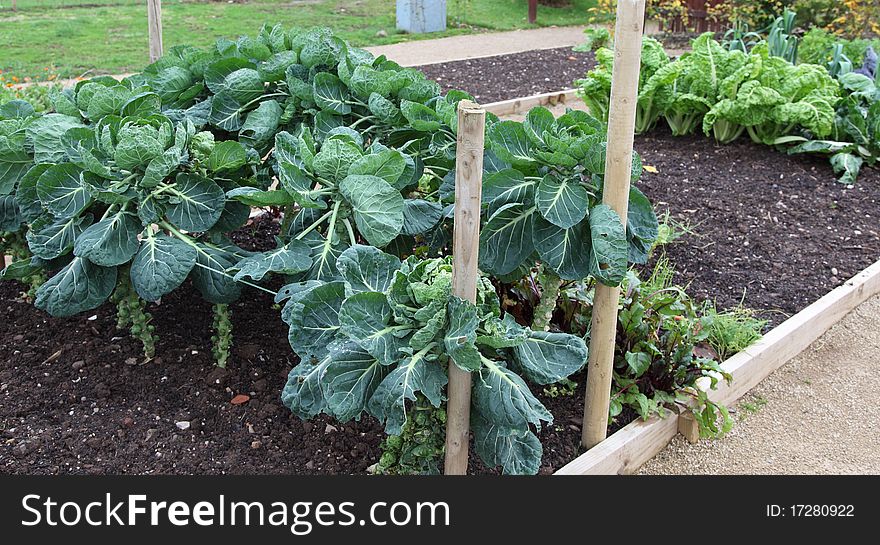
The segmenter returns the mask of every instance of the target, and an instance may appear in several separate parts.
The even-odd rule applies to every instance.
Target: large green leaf
[[[180,149],[174,147],[165,151],[160,155],[150,160],[146,167],[145,172],[140,185],[144,188],[151,188],[156,186],[176,170],[183,160],[184,157]]]
[[[586,344],[580,337],[564,333],[555,333],[540,331],[532,331],[526,341],[513,348],[514,360],[527,379],[538,384],[551,384],[569,376],[582,368],[587,362],[588,352]]]
[[[543,217],[550,222],[564,230],[579,224],[586,216],[589,208],[589,200],[586,188],[575,178],[560,179],[553,175],[547,174],[538,185],[535,197],[536,206]]]
[[[399,435],[407,419],[406,402],[415,400],[417,391],[423,393],[434,406],[439,406],[442,400],[442,390],[448,381],[447,372],[435,361],[427,361],[423,352],[418,352],[412,356],[405,359],[389,374],[381,382],[368,403],[368,409],[371,414],[384,423],[386,433],[390,435]]]
[[[459,368],[468,371],[478,371],[482,364],[480,355],[475,345],[477,327],[480,321],[477,315],[477,306],[457,297],[451,296],[447,307],[448,323],[444,337],[444,347],[447,354]]]
[[[211,108],[209,116],[210,123],[219,128],[231,132],[238,131],[242,125],[242,114],[244,111],[245,107],[227,92],[227,91],[223,91],[214,95],[211,102]]]
[[[542,422],[551,423],[553,419],[550,413],[531,392],[523,380],[511,370],[496,362],[485,360],[479,372],[479,380],[474,380],[473,395],[474,408],[492,425],[527,430],[530,423],[540,429]]]
[[[148,301],[156,301],[164,295],[172,291],[181,285],[195,265],[197,257],[197,250],[191,245],[178,239],[162,234],[154,234],[148,228],[132,264],[130,273],[132,284],[139,296]]]
[[[313,165],[315,172],[331,181],[338,182],[345,178],[349,171],[350,166],[363,155],[361,149],[354,143],[348,140],[342,139],[329,139],[323,143],[320,151],[315,155]]]
[[[109,297],[116,285],[117,273],[116,267],[104,267],[93,264],[85,258],[76,257],[65,267],[40,287],[37,292],[34,303],[36,307],[46,311],[53,316],[58,317],[69,316],[98,307]]]
[[[11,139],[4,136],[0,136],[0,195],[5,195],[13,192],[18,181],[33,165],[33,160],[23,147]]]
[[[329,346],[339,336],[339,311],[344,299],[344,286],[342,282],[331,282],[308,291],[299,301],[300,308],[293,315],[288,339],[293,349],[304,362],[311,358],[322,359],[329,353]]]
[[[240,280],[249,277],[259,282],[268,273],[273,273],[285,275],[290,275],[308,270],[312,264],[312,260],[310,256],[311,248],[303,242],[298,240],[293,240],[286,245],[282,245],[275,249],[250,256],[237,263],[239,270],[235,275],[235,280]]]
[[[217,142],[212,149],[207,162],[207,168],[212,171],[233,171],[245,165],[247,161],[247,154],[245,148],[238,142],[231,140],[225,141]]]
[[[137,236],[141,229],[140,223],[135,215],[129,212],[118,211],[108,217],[88,227],[76,240],[74,247],[74,255],[86,258],[94,264],[108,267],[120,265],[129,262],[138,250],[139,242]]]
[[[233,268],[238,260],[236,256],[223,249],[206,245],[199,245],[196,260],[196,265],[192,272],[193,284],[207,301],[216,304],[226,304],[234,302],[241,295],[241,285],[237,283],[228,271]]]
[[[831,164],[836,174],[839,175],[838,181],[846,184],[853,184],[856,180],[863,161],[861,157],[855,154],[849,153],[836,153],[831,158]]]
[[[329,355],[318,361],[304,360],[290,371],[287,382],[282,392],[282,403],[291,410],[294,414],[303,419],[310,419],[324,411],[326,407],[322,386],[323,378],[325,372],[330,363]]]
[[[408,325],[394,324],[392,310],[385,294],[378,292],[361,292],[347,298],[342,304],[338,314],[341,331],[350,339],[358,344],[384,365],[391,365],[401,358],[399,350],[407,342],[401,337],[413,328]]]
[[[506,204],[514,203],[527,204],[533,201],[536,183],[534,180],[526,180],[519,170],[507,168],[496,172],[484,177],[482,192],[482,201],[491,205],[493,211]]]
[[[566,280],[581,280],[590,275],[592,270],[590,262],[591,236],[589,225],[586,221],[565,230],[539,216],[534,223],[533,239],[536,249],[542,260],[562,278]]]
[[[404,199],[402,235],[416,235],[425,233],[434,228],[440,221],[443,215],[443,207],[438,203],[432,202],[422,199]]]
[[[424,132],[431,132],[439,130],[442,125],[438,114],[432,109],[422,104],[402,99],[400,109],[403,115],[414,130]]]
[[[517,203],[509,203],[496,210],[486,223],[480,234],[479,254],[480,268],[484,271],[498,275],[510,274],[534,252],[533,233],[533,225],[536,208]]]
[[[379,361],[355,343],[351,342],[334,349],[330,353],[330,362],[327,366],[321,381],[328,412],[341,421],[357,420],[366,409],[369,400],[389,371],[390,367],[381,365]]]
[[[48,168],[40,177],[36,186],[37,194],[44,207],[58,217],[67,218],[77,215],[90,204],[91,198],[86,187],[81,181],[82,169],[71,163],[62,163]]]
[[[477,414],[472,417],[472,427],[474,435],[475,451],[487,465],[495,467],[500,466],[504,474],[515,475],[527,475],[536,474],[540,467],[543,450],[540,440],[527,428],[513,428],[490,423]]]
[[[63,114],[54,113],[44,115],[36,119],[27,126],[26,132],[27,138],[33,147],[35,163],[59,163],[65,158],[65,148],[61,138],[68,129],[82,126],[80,119]]]
[[[271,206],[284,207],[296,203],[297,199],[287,191],[283,190],[261,190],[251,187],[241,187],[229,191],[226,195],[228,198],[249,206],[258,207],[267,207]]]
[[[240,128],[239,139],[244,143],[253,146],[260,146],[271,140],[277,131],[283,111],[279,103],[273,100],[262,101],[259,107],[249,113],[245,121]]]
[[[610,285],[619,285],[627,271],[628,249],[625,230],[618,215],[607,205],[601,204],[591,209],[589,220],[591,239],[590,266],[592,275],[603,284]]]
[[[320,72],[315,75],[313,82],[313,94],[315,102],[321,109],[330,110],[342,115],[351,113],[351,107],[348,103],[348,90],[343,82],[335,75],[328,72]]]
[[[402,153],[396,150],[387,149],[379,152],[366,155],[356,160],[351,166],[348,172],[350,174],[359,174],[376,176],[383,179],[393,186],[395,186],[406,168],[406,161]]]
[[[243,104],[256,99],[263,95],[265,88],[262,78],[258,71],[251,68],[241,68],[226,75],[220,90],[214,92],[217,93],[224,90],[234,99],[240,103]]]
[[[15,195],[2,195],[0,198],[0,231],[14,232],[19,230],[24,219],[20,213],[17,201]]]
[[[403,212],[404,206],[404,200],[401,193],[380,177],[365,175],[349,175],[340,184],[339,188],[344,197],[350,202],[354,211],[354,219],[361,234],[372,245],[379,247],[385,246],[401,233],[404,220]]]
[[[225,201],[225,195],[221,187],[212,181],[195,174],[181,172],[177,176],[173,187],[167,191],[176,197],[177,201],[169,203],[166,209],[167,216],[178,227],[187,231],[196,232],[205,231],[211,228],[217,221],[223,212]]]
[[[346,285],[346,293],[350,295],[368,291],[384,293],[388,290],[396,272],[400,267],[401,263],[399,259],[372,246],[354,245],[342,252],[337,259],[336,265]]]
[[[493,124],[487,131],[487,138],[491,150],[501,159],[513,165],[526,166],[533,164],[535,160],[531,152],[532,144],[521,123],[507,120]]]
[[[65,254],[72,249],[77,238],[93,220],[91,215],[84,216],[74,216],[70,218],[57,218],[43,217],[36,220],[26,234],[26,237],[30,251],[37,257],[48,260],[54,259]]]

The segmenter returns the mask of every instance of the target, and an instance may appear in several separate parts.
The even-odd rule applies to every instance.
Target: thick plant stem
[[[290,225],[292,221],[295,214],[294,207],[293,205],[288,205],[284,207],[282,214],[282,219],[280,227],[280,237],[289,237],[289,233]]]
[[[557,274],[544,268],[541,297],[539,303],[535,306],[532,324],[532,330],[537,331],[548,331],[553,313],[556,307],[560,289],[562,285],[563,281]]]
[[[216,365],[221,368],[226,368],[230,353],[230,348],[232,344],[232,331],[231,312],[227,304],[214,304],[213,309],[214,316],[213,327],[214,333],[212,337],[213,346],[212,350]]]

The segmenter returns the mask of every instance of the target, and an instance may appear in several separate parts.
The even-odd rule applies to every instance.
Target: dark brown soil
[[[67,319],[53,319],[20,298],[21,285],[3,281],[0,290],[0,473],[56,474],[61,473],[166,473],[189,474],[239,473],[360,473],[377,460],[383,429],[373,420],[342,425],[324,417],[303,423],[280,404],[280,392],[296,359],[286,342],[287,330],[269,295],[251,289],[232,307],[235,343],[227,372],[213,367],[210,336],[211,308],[188,284],[150,307],[160,340],[155,359],[143,365],[139,345],[115,328],[114,308],[107,304],[95,311]],[[265,247],[276,229],[268,222],[260,222],[235,236],[239,245]],[[249,402],[236,406],[229,402],[238,393],[250,396]]]
[[[728,308],[742,302],[776,324],[800,310],[880,258],[880,171],[864,168],[856,185],[848,187],[837,182],[826,159],[801,155],[789,156],[744,138],[722,147],[702,135],[676,138],[660,128],[649,135],[636,137],[635,147],[642,155],[644,163],[659,170],[655,175],[646,171],[640,184],[659,214],[670,209],[673,218],[693,230],[666,250],[677,271],[677,282],[689,283],[689,294],[700,299],[716,299],[719,308]]]
[[[452,89],[465,89],[479,102],[488,103],[575,87],[574,81],[584,76],[595,64],[593,53],[573,52],[570,47],[552,49],[530,51],[521,53],[434,64],[417,67],[430,78],[438,81],[444,91]]]

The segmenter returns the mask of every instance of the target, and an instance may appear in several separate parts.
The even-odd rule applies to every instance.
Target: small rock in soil
[[[74,362],[73,361],[72,367],[74,370],[78,370],[83,368],[85,366],[85,362],[83,360],[79,360]]]
[[[157,434],[159,429],[151,428],[149,429],[148,429],[146,434],[145,441],[148,442],[152,440]]]
[[[24,340],[24,336],[20,334],[18,334],[13,336],[13,341],[18,342]]]
[[[22,442],[17,445],[13,450],[14,455],[18,457],[22,457],[28,454],[29,448],[26,442]]]
[[[191,422],[187,421],[179,421],[175,423],[176,427],[181,430],[188,430],[191,426]]]
[[[258,449],[262,446],[262,442],[258,440],[256,440],[251,443],[251,448],[254,449]]]
[[[233,405],[241,405],[246,403],[250,400],[250,396],[243,394],[238,394],[231,399],[230,403]]]
[[[305,468],[308,470],[313,470],[315,466],[314,461],[309,460],[305,465]]]
[[[338,430],[336,427],[330,424],[327,424],[325,428],[325,433],[330,433],[337,432]]]

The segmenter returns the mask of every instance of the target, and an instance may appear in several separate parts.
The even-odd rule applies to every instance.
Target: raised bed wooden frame
[[[866,300],[880,293],[880,260],[873,264],[772,330],[756,343],[725,361],[721,367],[734,377],[729,385],[722,381],[716,390],[708,391],[709,398],[714,402],[727,405],[732,404],[768,376],[800,353],[846,315]],[[692,442],[699,437],[695,422],[688,412],[663,418],[654,417],[646,421],[637,420],[629,424],[592,449],[581,455],[557,471],[555,475],[631,474],[662,450],[679,431]]]

